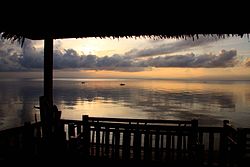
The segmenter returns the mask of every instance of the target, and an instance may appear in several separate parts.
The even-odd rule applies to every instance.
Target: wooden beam
[[[44,40],[44,95],[46,100],[47,100],[49,107],[49,108],[53,106],[53,38],[51,38],[49,37]]]

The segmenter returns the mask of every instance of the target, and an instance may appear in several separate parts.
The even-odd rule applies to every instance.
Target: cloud
[[[170,43],[165,43],[154,46],[155,47],[139,50],[137,49],[133,49],[124,54],[126,55],[126,56],[135,58],[136,57],[140,58],[141,57],[150,57],[160,55],[169,54],[185,50],[198,46],[206,45],[213,42],[217,41],[218,39],[210,37],[211,38],[207,37],[207,38],[201,36],[198,39],[194,40],[190,38],[177,41]],[[159,42],[158,40],[157,42]]]
[[[4,40],[0,40],[0,71],[14,71],[21,70],[23,69],[19,62],[21,52],[22,52],[20,48],[17,43],[11,43],[10,41]]]
[[[227,67],[231,67],[235,66],[238,62],[236,59],[237,54],[236,50],[229,50],[231,51],[222,50],[220,54],[218,55],[207,54],[201,55],[190,54],[184,55],[165,56],[163,57],[159,56],[155,58],[151,58],[140,62],[141,66],[165,67],[199,67],[208,68]]]
[[[80,57],[76,51],[72,49],[66,49],[68,50],[64,50],[64,53],[59,50],[55,50],[54,53],[53,57],[54,63],[54,67],[55,69],[70,68],[76,68],[80,65],[78,65],[80,60]]]
[[[20,55],[19,62],[22,67],[26,69],[38,69],[43,68],[44,58],[44,52],[42,51],[38,51],[34,46],[33,42],[30,40],[25,40],[24,44],[22,48],[22,54]]]
[[[199,45],[203,45],[215,40],[213,39],[207,39],[201,38],[193,42],[187,40],[183,40],[175,43],[167,44],[162,44],[152,49],[147,49],[141,50],[135,49],[123,55],[115,54],[110,56],[100,57],[93,55],[80,55],[75,49],[68,49],[62,50],[60,43],[56,43],[56,47],[54,49],[54,69],[61,69],[70,68],[102,70],[125,71],[129,72],[136,71],[141,71],[148,70],[152,67],[202,67],[206,68],[221,67],[234,67],[237,63],[237,50],[222,50],[218,55],[212,54],[195,55],[194,53],[183,55],[180,54],[176,55],[166,55],[168,53],[172,53],[187,48]],[[23,47],[16,43],[12,44],[9,42],[4,40],[0,40],[0,71],[28,71],[38,69],[42,70],[44,61],[44,50],[39,50],[34,47],[36,43],[30,40],[25,40]],[[157,56],[157,58],[155,55],[164,53],[165,55]],[[249,66],[250,62],[245,65]]]

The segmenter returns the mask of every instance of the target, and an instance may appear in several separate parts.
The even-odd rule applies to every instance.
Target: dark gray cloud
[[[0,71],[12,71],[21,70],[23,69],[19,62],[22,51],[18,45],[17,43],[11,43],[10,41],[4,40],[0,40]]]
[[[194,53],[183,55],[166,55],[166,53],[173,53],[182,49],[204,44],[214,41],[214,39],[206,39],[200,38],[199,40],[191,42],[188,40],[183,40],[174,44],[163,44],[153,49],[135,50],[137,49],[132,50],[124,55],[115,54],[111,56],[99,57],[95,55],[81,55],[73,49],[60,50],[60,46],[54,48],[54,69],[74,68],[102,70],[129,71],[141,71],[148,70],[152,67],[203,67],[207,68],[220,67],[233,67],[237,62],[236,58],[237,54],[236,50],[229,50],[231,51],[222,50],[220,54],[216,55],[212,54],[195,55]],[[4,40],[0,40],[0,71],[27,71],[37,69],[43,69],[44,54],[43,50],[37,50],[34,46],[34,42],[26,39],[22,48],[19,43],[11,43]],[[157,57],[156,58],[157,53],[162,55]],[[60,45],[60,43],[56,44]]]
[[[58,69],[67,68],[75,68],[79,67],[79,60],[81,59],[77,52],[76,51],[72,49],[67,49],[69,50],[64,50],[64,53],[58,50],[55,50],[54,53],[54,68]]]
[[[43,68],[44,54],[44,52],[42,51],[38,51],[34,46],[33,42],[30,40],[25,40],[24,44],[22,48],[22,52],[19,58],[19,62],[22,67],[28,69],[38,69]]]
[[[168,56],[152,58],[145,60],[141,61],[140,64],[142,66],[166,67],[202,67],[206,68],[225,67],[231,67],[235,66],[238,62],[236,59],[237,54],[236,50],[232,50],[228,51],[222,50],[220,54],[218,55],[207,54],[201,55],[190,54],[184,55],[180,55]]]
[[[161,43],[150,48],[144,49],[141,50],[135,49],[133,49],[124,54],[130,57],[147,57],[160,55],[169,54],[182,51],[198,46],[203,46],[209,44],[218,40],[217,38],[207,37],[208,38],[202,37],[202,36],[195,40],[191,39],[193,38],[184,39],[171,43],[164,43],[162,44],[163,41],[161,40],[159,41],[157,40],[155,41]]]

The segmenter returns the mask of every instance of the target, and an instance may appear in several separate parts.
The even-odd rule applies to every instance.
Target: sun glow
[[[245,68],[241,67],[237,68],[233,67],[235,68],[152,68],[149,70],[133,72],[110,71],[108,70],[80,70],[81,76],[93,78],[133,78],[164,79],[191,79],[212,80],[216,79],[223,80],[249,80],[250,78],[249,74],[250,72],[250,68]]]
[[[77,51],[80,54],[88,55],[89,54],[95,55],[99,57],[107,56],[111,56],[114,54],[123,54],[131,50],[132,49],[139,49],[148,48],[152,47],[152,44],[155,43],[162,41],[163,40],[156,40],[148,38],[120,38],[116,39],[110,38],[84,38],[80,39],[63,39],[55,40],[54,44],[61,49],[73,49]],[[167,39],[166,38],[165,43],[170,43],[178,40],[176,39]]]
[[[96,54],[96,53],[98,49],[98,48],[92,45],[93,46],[84,46],[84,44],[82,48],[81,46],[79,49],[79,51],[85,55],[89,55]]]

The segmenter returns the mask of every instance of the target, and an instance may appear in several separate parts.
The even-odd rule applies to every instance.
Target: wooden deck
[[[134,119],[108,118],[102,118],[83,116],[82,121],[70,120],[61,120],[60,123],[61,128],[54,133],[50,139],[43,137],[41,123],[27,124],[21,127],[5,130],[0,132],[0,160],[4,161],[13,159],[26,160],[38,160],[40,161],[53,160],[73,162],[80,161],[90,161],[94,164],[107,162],[114,164],[128,164],[143,163],[144,165],[155,164],[162,166],[168,164],[175,165],[212,166],[244,166],[244,162],[249,162],[250,138],[250,129],[246,128],[237,129],[233,129],[227,120],[223,122],[221,127],[198,127],[198,120],[156,120]]]

